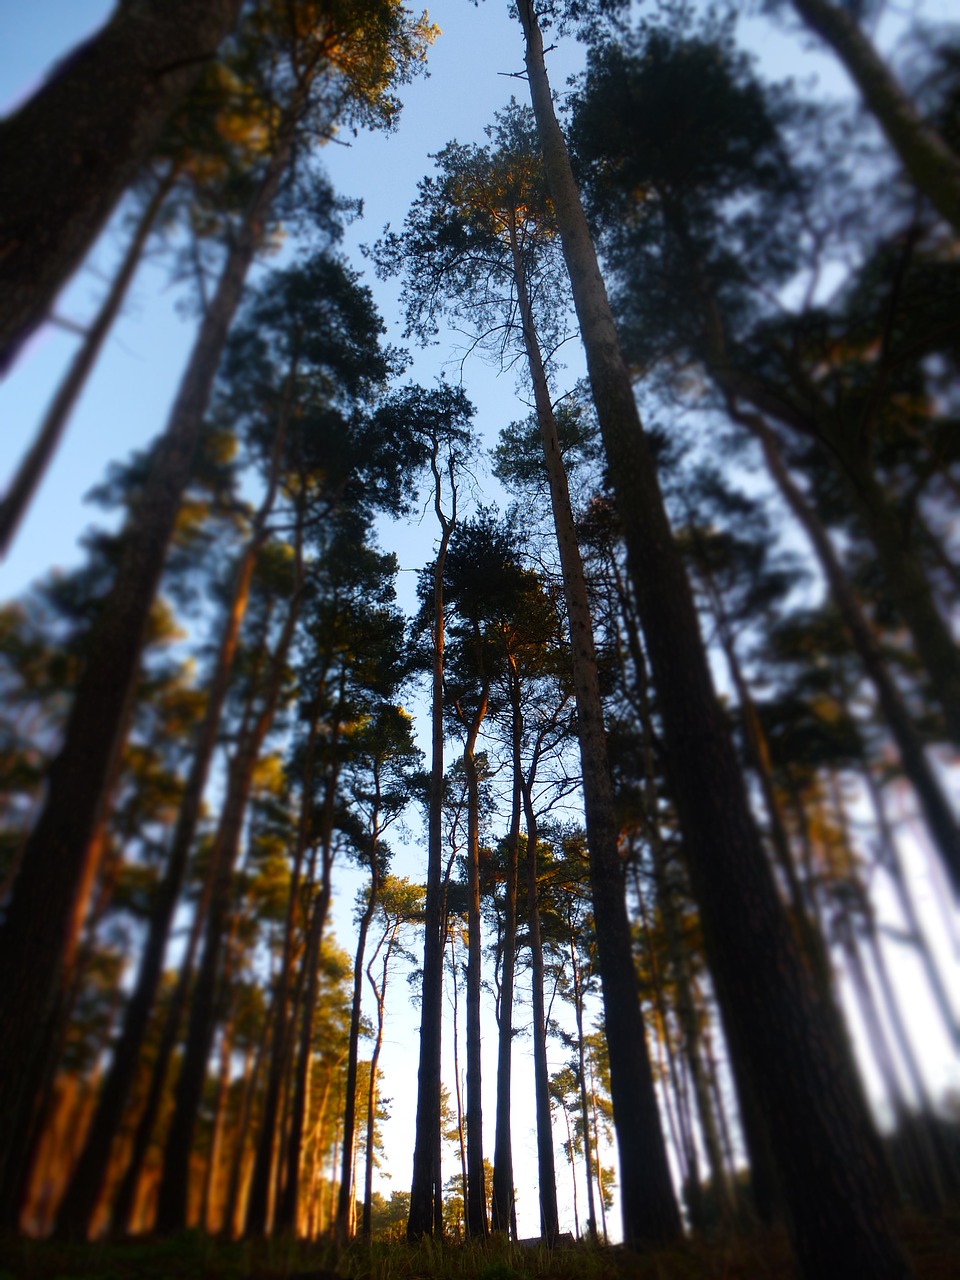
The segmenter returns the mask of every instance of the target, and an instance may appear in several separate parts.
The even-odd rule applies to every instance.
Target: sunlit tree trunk
[[[49,770],[45,804],[26,846],[0,937],[0,967],[6,978],[0,986],[0,1019],[5,1029],[6,1050],[0,1065],[0,1160],[5,1159],[16,1116],[33,1102],[32,1084],[42,1067],[36,1055],[43,1043],[63,961],[79,923],[96,867],[96,831],[103,814],[107,789],[126,733],[147,622],[176,520],[223,346],[290,151],[279,146],[231,248],[215,295],[205,315],[166,430],[155,450],[145,483],[124,535],[124,548],[116,577],[91,633],[87,659],[75,693],[60,752]]]

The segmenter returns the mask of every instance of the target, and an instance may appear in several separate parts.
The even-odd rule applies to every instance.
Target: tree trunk
[[[346,1094],[344,1114],[344,1145],[335,1229],[335,1237],[340,1244],[345,1244],[353,1234],[351,1209],[355,1204],[353,1173],[355,1160],[356,1108],[359,1044],[363,982],[364,951],[370,924],[376,909],[380,881],[378,839],[379,812],[375,810],[371,835],[370,864],[371,878],[368,899],[360,919],[354,965],[352,1002],[348,1044]]]
[[[90,636],[86,662],[76,690],[61,749],[49,772],[45,804],[26,846],[0,937],[0,968],[6,977],[0,988],[0,1014],[7,1050],[0,1064],[0,1152],[6,1153],[17,1113],[32,1103],[32,1084],[43,1066],[35,1059],[45,1033],[63,962],[95,872],[95,833],[102,816],[109,781],[125,735],[146,627],[226,336],[241,295],[245,276],[263,235],[266,216],[285,167],[289,144],[276,152],[228,256],[216,294],[204,318],[166,430],[153,455],[150,470],[124,536],[124,549],[115,579]]]
[[[231,884],[256,764],[275,715],[289,652],[298,619],[303,570],[299,550],[301,528],[297,530],[298,581],[266,677],[262,701],[254,722],[238,744],[237,753],[230,766],[226,799],[211,854],[211,863],[216,867],[214,887],[207,915],[204,948],[192,994],[186,1044],[175,1093],[174,1112],[166,1138],[162,1177],[157,1209],[156,1230],[162,1234],[184,1229],[188,1224],[189,1167],[193,1137],[214,1027],[214,1006],[224,929],[231,902]]]
[[[442,821],[444,770],[443,686],[444,628],[443,572],[450,539],[456,520],[456,494],[452,459],[449,468],[452,492],[450,517],[442,511],[442,474],[439,464],[439,441],[434,440],[431,465],[434,478],[434,509],[441,527],[441,538],[434,569],[433,590],[432,751],[428,820],[428,861],[424,921],[424,952],[415,1144],[407,1235],[412,1242],[434,1233],[442,1222],[442,1190],[439,1158],[440,1137],[441,1027],[444,947],[442,893],[443,832]]]
[[[197,79],[205,63],[212,60],[241,8],[241,0],[143,0],[139,3],[120,3],[106,26],[63,59],[32,98],[0,126],[0,362],[0,368],[9,365],[19,345],[44,318],[62,285],[79,265],[139,167],[149,158],[170,115]]]
[[[143,210],[134,233],[97,316],[84,335],[82,343],[47,412],[34,442],[23,459],[0,504],[0,561],[7,555],[18,527],[52,459],[73,409],[82,392],[111,327],[122,306],[158,214],[177,177],[176,167],[172,165],[158,182],[153,195]]]
[[[467,844],[467,899],[468,939],[467,978],[467,1099],[466,1111],[468,1176],[466,1230],[469,1237],[482,1241],[488,1234],[482,1126],[481,1050],[481,928],[479,866],[479,835],[480,807],[479,776],[475,756],[476,741],[487,710],[489,695],[489,679],[484,679],[478,705],[471,718],[466,718],[456,707],[462,723],[467,726],[467,737],[464,746],[463,761],[467,782],[468,839]]]
[[[670,1175],[646,1043],[637,987],[609,764],[594,637],[586,584],[548,386],[538,342],[516,230],[511,226],[515,285],[549,484],[568,616],[598,958],[610,1054],[612,1095],[619,1153],[624,1240],[628,1243],[668,1243],[683,1230]]]
[[[889,1213],[882,1159],[853,1087],[830,1041],[829,1029],[783,912],[753,819],[723,712],[714,691],[690,589],[672,536],[591,239],[552,102],[544,64],[542,39],[530,0],[519,0],[518,10],[526,38],[526,67],[550,186],[587,357],[590,378],[627,547],[663,725],[667,766],[713,973],[732,1050],[748,1065],[777,1157],[801,1267],[810,1280],[830,1275],[870,1274],[878,1280],[901,1280],[911,1273]],[[606,1027],[610,1036],[627,1001],[623,992]]]
[[[521,819],[520,746],[522,726],[516,669],[511,660],[509,678],[512,709],[512,765],[513,771],[511,819],[507,842],[507,863],[505,881],[504,926],[500,991],[496,1122],[491,1207],[491,1229],[496,1232],[509,1232],[515,1199],[511,1131],[511,1100],[513,1017],[516,953],[519,836]]]
[[[123,1024],[82,1153],[57,1216],[58,1234],[82,1239],[89,1233],[92,1216],[103,1189],[112,1146],[139,1062],[143,1041],[161,979],[165,951],[198,822],[206,783],[216,744],[256,559],[266,537],[266,522],[277,490],[280,455],[286,432],[287,414],[280,414],[268,489],[255,518],[253,532],[237,567],[231,601],[224,622],[204,714],[171,843],[166,870],[157,894],[135,986],[126,1009]]]
[[[532,777],[522,780],[522,794],[527,835],[527,897],[531,955],[532,1036],[533,1044],[541,1237],[549,1245],[553,1245],[559,1234],[559,1222],[546,1043],[546,1023],[544,993],[544,962],[540,921],[536,853],[539,838],[537,820],[533,804]]]
[[[277,1159],[277,1120],[283,1083],[289,1071],[294,1030],[289,1013],[289,990],[294,960],[294,934],[299,901],[303,858],[306,850],[313,804],[313,775],[319,720],[319,701],[317,697],[310,713],[308,735],[304,756],[299,817],[284,932],[284,945],[277,980],[273,1014],[273,1049],[262,1107],[252,1178],[247,1206],[245,1235],[258,1236],[267,1233],[270,1216],[270,1191],[273,1184]]]
[[[913,183],[956,232],[960,233],[960,159],[936,130],[922,118],[898,82],[861,29],[853,13],[827,0],[793,0],[793,5],[803,21],[832,48],[859,89],[866,105],[874,116]]]
[[[301,963],[303,992],[298,1050],[293,1086],[285,1162],[286,1176],[282,1191],[277,1197],[274,1230],[292,1236],[297,1232],[300,1203],[300,1167],[308,1107],[314,1024],[319,988],[319,965],[323,935],[332,895],[333,827],[337,773],[335,765],[328,777],[323,809],[321,837],[321,885],[315,901]],[[334,726],[334,750],[339,729],[339,702],[337,720]]]

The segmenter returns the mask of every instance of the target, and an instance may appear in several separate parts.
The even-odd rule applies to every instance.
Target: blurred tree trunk
[[[79,265],[137,170],[149,157],[171,113],[197,79],[205,63],[211,61],[240,11],[242,0],[141,0],[119,4],[104,28],[65,57],[30,100],[0,125],[0,369],[10,363],[19,345],[45,317],[62,285]]]

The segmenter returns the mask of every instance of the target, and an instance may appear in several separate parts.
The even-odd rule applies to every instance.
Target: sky
[[[150,441],[162,428],[192,341],[193,323],[178,310],[178,293],[159,262],[142,268],[53,465],[5,563],[0,564],[0,599],[9,598],[55,567],[68,568],[78,562],[77,538],[103,514],[82,501],[110,464]],[[358,246],[375,239],[387,222],[399,227],[434,154],[450,141],[483,141],[483,128],[514,93],[523,100],[525,83],[513,77],[523,66],[521,33],[501,0],[472,5],[466,0],[440,0],[428,10],[443,32],[429,56],[430,75],[403,89],[404,111],[395,134],[347,136],[325,148],[323,163],[337,191],[364,200],[364,219],[349,228],[343,248],[359,270],[364,268]],[[36,87],[56,60],[97,27],[113,8],[110,0],[0,0],[0,111],[8,110]],[[48,325],[30,341],[11,374],[0,385],[0,485],[4,484],[27,445],[78,341],[65,328]],[[408,1187],[416,1077],[416,1019],[401,979],[395,986],[383,1061],[394,1117],[387,1129],[388,1168],[394,1179],[381,1189]],[[769,77],[819,78],[820,92],[843,94],[846,80],[831,61],[811,56],[807,39],[755,16],[747,25],[748,40]],[[466,391],[478,406],[478,427],[492,444],[501,428],[528,413],[510,372],[502,375],[474,356],[462,370]],[[56,306],[56,315],[81,323],[94,312],[124,237],[116,219]],[[535,1152],[530,1092],[520,1083],[517,1092],[515,1137],[521,1235],[536,1235]],[[904,961],[897,976],[908,990],[929,1070],[938,1087],[960,1086],[960,1078],[925,1016],[914,970]],[[435,534],[430,512],[418,529],[392,533],[389,545],[401,558],[401,599],[412,599],[413,572],[428,559]],[[417,355],[411,375],[426,385],[441,374],[459,381],[462,351],[448,341]],[[405,346],[394,286],[374,280],[368,270],[366,278],[389,325],[388,340]],[[918,848],[913,850],[914,877],[924,909],[935,929],[938,889]],[[485,1061],[486,1150],[493,1153],[495,1042],[488,1033]],[[338,883],[337,931],[341,945],[350,945],[349,917],[357,877],[344,874]],[[570,41],[549,55],[548,66],[555,89],[580,65],[580,53]],[[515,1078],[529,1077],[529,1040],[518,1040]],[[566,1175],[559,1164],[564,1229],[572,1228]],[[420,876],[419,849],[413,845],[398,873]],[[935,0],[924,7],[931,16],[948,16],[949,0]],[[570,353],[569,382],[583,369],[578,351]],[[561,1065],[562,1051],[553,1049],[551,1067]],[[896,42],[894,26],[885,39]]]

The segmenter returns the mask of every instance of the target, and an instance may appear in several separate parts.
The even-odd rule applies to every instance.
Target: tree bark
[[[532,1009],[531,1029],[533,1038],[540,1218],[541,1238],[552,1247],[559,1235],[559,1222],[546,1043],[546,1022],[544,992],[544,961],[540,920],[536,854],[539,837],[537,819],[533,804],[533,771],[526,779],[520,778],[527,838],[527,877],[526,884],[531,955],[531,987]],[[571,1165],[574,1159],[571,1146]]]
[[[141,0],[137,3],[120,3],[106,26],[62,60],[38,92],[0,127],[0,368],[10,364],[20,344],[45,317],[60,288],[82,260],[140,166],[148,159],[171,113],[186,94],[233,25],[242,0]]]
[[[690,589],[671,531],[587,225],[550,94],[540,30],[530,0],[519,0],[518,11],[526,39],[526,65],[544,158],[587,357],[588,370],[627,548],[664,729],[665,754],[711,966],[732,1051],[746,1064],[761,1103],[784,1186],[796,1248],[804,1274],[813,1280],[829,1275],[870,1274],[880,1280],[901,1280],[911,1273],[889,1213],[882,1159],[850,1080],[830,1041],[829,1029],[783,912],[752,816],[724,714],[715,694]],[[613,1004],[618,1013],[627,1004],[625,991]]]

